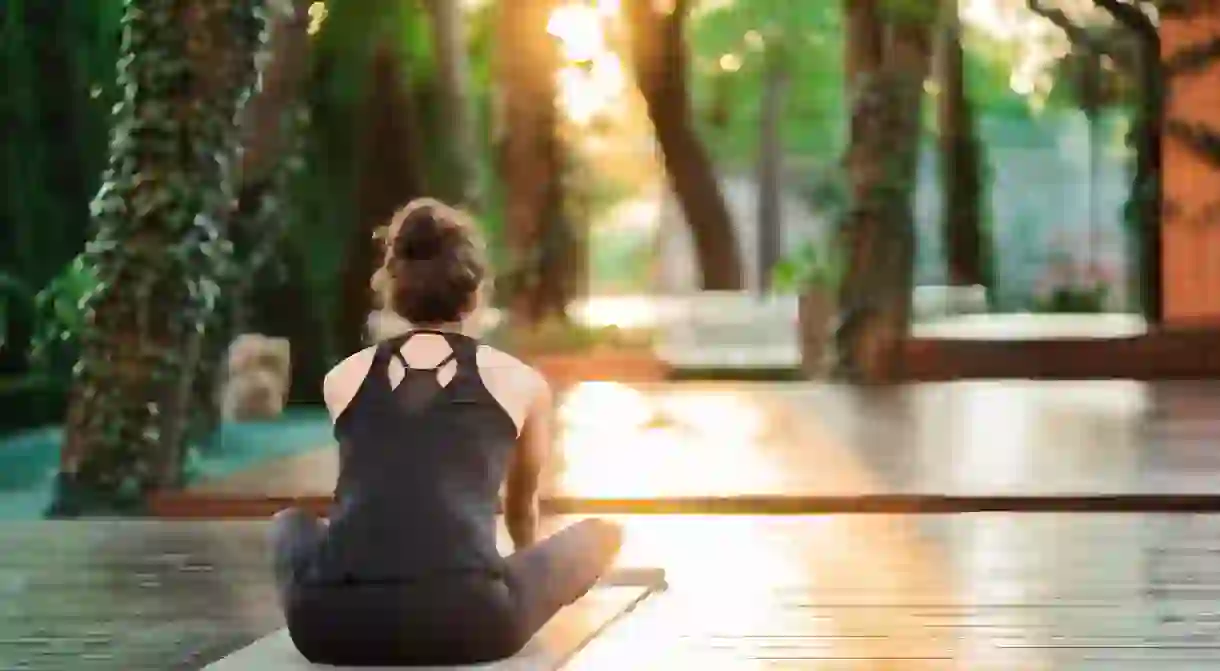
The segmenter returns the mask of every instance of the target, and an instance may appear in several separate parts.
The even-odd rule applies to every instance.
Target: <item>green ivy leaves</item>
[[[257,49],[266,41],[260,2],[256,0],[128,0],[123,20],[123,53],[117,68],[122,101],[114,107],[111,159],[104,184],[90,207],[97,231],[87,250],[64,278],[64,296],[79,295],[78,323],[68,314],[58,315],[64,333],[76,332],[81,341],[81,358],[77,367],[78,424],[69,427],[69,439],[83,446],[76,475],[85,487],[121,498],[175,481],[181,468],[187,400],[184,396],[198,363],[199,341],[221,297],[220,279],[229,273],[233,254],[226,227],[234,202],[231,166],[238,151],[235,116],[256,78]]]

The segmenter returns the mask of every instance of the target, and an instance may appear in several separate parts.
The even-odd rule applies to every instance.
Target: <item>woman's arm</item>
[[[505,496],[505,522],[515,547],[521,549],[535,543],[539,522],[538,492],[541,472],[552,448],[554,412],[551,390],[546,381],[539,376],[539,390],[529,408],[510,463]]]

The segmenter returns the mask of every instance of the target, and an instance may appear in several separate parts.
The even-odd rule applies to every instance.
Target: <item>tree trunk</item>
[[[625,0],[624,10],[631,27],[631,59],[637,83],[645,102],[663,157],[666,174],[683,211],[692,238],[704,290],[739,290],[744,288],[740,246],[712,164],[692,125],[687,78],[687,59],[684,26],[689,0],[675,0],[674,7],[667,14],[655,9],[653,0]]]
[[[86,320],[61,465],[60,487],[52,512],[71,514],[84,507],[135,504],[150,489],[176,485],[181,477],[188,402],[204,324],[211,308],[209,290],[226,259],[224,218],[231,199],[223,167],[237,152],[230,130],[243,93],[252,81],[257,23],[251,5],[214,0],[148,0],[129,4],[124,19],[124,47],[119,76],[124,97],[116,114],[110,166],[93,208],[98,233],[86,255],[98,277],[98,288],[86,307]],[[200,155],[221,159],[200,162]],[[183,70],[166,65],[181,62]]]
[[[294,122],[297,102],[309,65],[308,0],[294,0],[286,9],[270,16],[265,50],[267,62],[259,89],[255,91],[239,115],[238,129],[242,142],[237,205],[229,220],[229,234],[237,263],[222,283],[218,306],[205,334],[201,357],[194,384],[192,405],[197,416],[196,435],[209,436],[220,423],[220,388],[224,379],[223,366],[229,344],[237,334],[247,328],[253,284],[276,252],[288,219],[288,213],[279,209],[277,201],[283,194],[291,157],[284,155],[293,150],[299,129]]]
[[[783,156],[781,129],[783,108],[789,82],[789,74],[786,61],[785,45],[779,44],[773,39],[767,43],[764,59],[763,86],[759,126],[758,191],[757,211],[758,221],[758,273],[759,291],[765,294],[771,287],[771,272],[783,253],[783,226],[781,208]]]
[[[846,34],[844,44],[845,85],[848,93],[846,97],[849,102],[855,100],[858,88],[865,77],[880,67],[884,59],[882,19],[876,0],[842,0]]]
[[[284,11],[276,12],[269,21],[266,52],[267,63],[261,77],[261,85],[244,107],[238,119],[238,127],[242,143],[242,158],[240,166],[240,179],[242,185],[263,183],[271,179],[271,175],[281,163],[285,153],[285,142],[291,139],[291,134],[285,131],[285,118],[298,100],[309,69],[310,39],[308,33],[310,0],[291,0]]]
[[[548,194],[544,219],[545,226],[541,234],[537,276],[539,281],[536,298],[533,302],[539,307],[538,316],[542,319],[567,320],[566,309],[578,295],[582,268],[582,256],[588,252],[581,244],[580,222],[564,207],[563,179],[553,180],[553,193]]]
[[[1163,320],[1162,253],[1163,217],[1167,216],[1164,201],[1162,136],[1166,126],[1166,81],[1174,76],[1162,58],[1162,29],[1167,21],[1184,18],[1197,11],[1210,11],[1206,4],[1166,2],[1159,5],[1159,26],[1141,6],[1119,0],[1093,0],[1093,4],[1105,11],[1134,37],[1136,47],[1129,65],[1138,89],[1139,102],[1128,139],[1135,152],[1135,167],[1125,213],[1126,222],[1133,228],[1139,266],[1138,291],[1146,320],[1151,324],[1158,324]],[[1038,0],[1027,0],[1027,6],[1065,32],[1073,44],[1097,55],[1121,56],[1105,43],[1092,39],[1087,30],[1076,24],[1061,10],[1044,7]],[[1114,58],[1121,65],[1125,59]]]
[[[953,286],[990,285],[984,262],[988,249],[984,239],[982,222],[980,146],[977,139],[973,109],[966,91],[961,25],[957,10],[957,0],[947,0],[944,9],[944,27],[939,33],[939,72],[940,88],[937,108],[940,149],[941,182],[944,195],[943,231],[948,281]]]
[[[373,307],[373,300],[370,282],[373,273],[381,262],[373,236],[377,228],[387,225],[394,212],[413,199],[424,195],[423,176],[419,161],[419,129],[417,115],[401,69],[400,54],[387,42],[378,46],[371,64],[372,69],[363,118],[366,122],[361,136],[358,169],[356,220],[348,244],[342,270],[343,285],[336,344],[343,355],[357,351],[364,346],[364,326]]]
[[[854,85],[849,146],[846,159],[852,202],[840,231],[848,252],[848,266],[840,291],[840,303],[845,314],[835,335],[839,374],[861,382],[885,382],[895,377],[902,342],[909,328],[915,246],[912,202],[918,163],[923,83],[929,72],[934,21],[931,17],[887,17],[885,21],[868,19],[873,3],[859,1],[848,4],[849,52],[871,53],[852,46],[852,41],[883,44],[881,61],[869,72],[865,57],[855,59]]]
[[[1162,129],[1165,122],[1164,73],[1160,55],[1161,45],[1159,39],[1141,41],[1138,57],[1139,104],[1131,132],[1135,166],[1128,206],[1127,218],[1136,228],[1136,238],[1139,249],[1139,293],[1143,312],[1148,324],[1160,324],[1162,317],[1162,252],[1161,235],[1163,199],[1162,176]]]
[[[498,155],[505,197],[505,236],[510,265],[506,280],[508,319],[515,327],[528,329],[547,319],[564,319],[566,303],[562,284],[565,280],[563,256],[570,251],[571,236],[562,212],[563,167],[558,131],[557,91],[555,77],[559,63],[558,44],[547,32],[547,22],[556,3],[552,0],[519,0],[499,3],[497,25],[496,85],[500,95],[503,135],[499,138]]]
[[[446,122],[440,126],[448,136],[446,144],[449,149],[452,174],[448,191],[443,196],[457,204],[476,207],[479,201],[477,176],[478,144],[472,117],[472,105],[470,97],[470,69],[466,41],[464,17],[460,0],[426,0],[432,23],[433,44],[441,104]]]

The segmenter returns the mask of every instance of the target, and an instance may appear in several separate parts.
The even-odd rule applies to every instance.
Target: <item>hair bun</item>
[[[395,214],[389,229],[395,232],[379,278],[375,281],[387,305],[401,317],[416,325],[439,324],[460,321],[476,304],[478,291],[484,278],[485,268],[474,231],[460,212],[431,199],[420,199],[410,203]]]
[[[446,223],[438,219],[434,208],[426,207],[413,212],[409,218],[408,225],[404,225],[394,243],[394,255],[405,261],[424,261],[433,260],[444,255],[449,245],[452,231]]]

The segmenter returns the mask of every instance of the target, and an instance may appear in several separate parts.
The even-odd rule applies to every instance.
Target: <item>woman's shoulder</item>
[[[333,366],[326,376],[326,380],[338,380],[356,372],[362,378],[370,368],[379,345],[372,345],[350,355]]]
[[[492,376],[509,380],[517,385],[527,385],[542,393],[550,389],[546,379],[537,369],[511,354],[505,351],[484,343],[480,343],[477,353],[477,360],[481,371]]]
[[[378,347],[374,345],[361,350],[347,357],[334,366],[323,378],[323,398],[333,417],[338,417],[355,396],[371,367]]]

